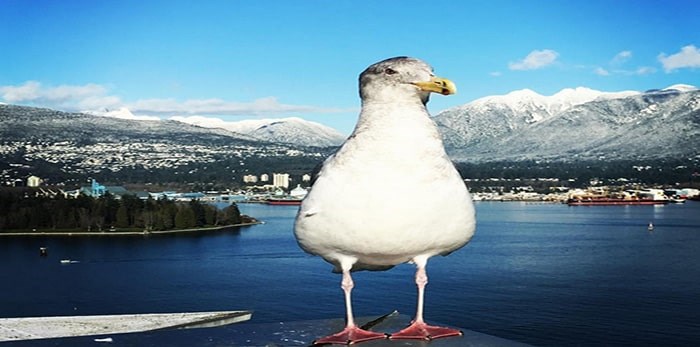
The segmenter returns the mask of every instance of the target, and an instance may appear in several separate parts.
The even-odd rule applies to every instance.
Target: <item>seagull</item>
[[[341,332],[316,340],[314,344],[349,344],[378,339],[419,339],[428,340],[441,337],[461,335],[459,330],[426,324],[423,317],[424,290],[428,281],[426,267],[429,258],[438,255],[446,255],[464,246],[473,236],[475,228],[475,212],[471,197],[462,178],[447,155],[439,133],[426,108],[431,92],[447,95],[457,92],[454,83],[447,79],[436,77],[431,66],[417,58],[395,57],[371,65],[359,76],[359,89],[362,105],[358,121],[353,132],[337,151],[323,162],[309,192],[302,202],[295,221],[294,231],[298,244],[304,251],[321,257],[334,266],[334,271],[342,274],[341,287],[344,293],[346,312],[346,326]],[[403,330],[390,335],[361,329],[354,320],[350,293],[355,285],[350,272],[362,270],[386,270],[403,263],[413,263],[416,267],[415,281],[418,290],[416,315],[411,324]]]

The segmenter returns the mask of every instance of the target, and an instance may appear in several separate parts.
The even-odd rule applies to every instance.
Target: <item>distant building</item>
[[[308,174],[304,174],[302,177],[302,181],[304,182],[308,182],[311,181],[311,176]]]
[[[99,197],[104,195],[106,191],[106,187],[100,184],[94,179],[93,178],[91,185],[91,196],[95,197]]]
[[[258,182],[258,177],[255,175],[244,175],[243,178],[243,182],[246,183],[254,183]]]
[[[260,177],[260,181],[263,182],[268,182],[269,180],[269,175],[267,174],[262,174]]]
[[[163,199],[174,200],[179,196],[179,193],[178,193],[174,191],[164,191],[162,192],[155,192],[149,193],[151,198],[155,200]]]
[[[180,201],[185,201],[198,200],[202,199],[206,196],[204,193],[198,192],[187,192],[185,193],[180,193],[175,199],[175,200]]]
[[[79,191],[83,194],[89,196],[97,198],[109,193],[116,198],[121,198],[121,196],[129,194],[134,195],[134,193],[129,192],[127,189],[121,186],[105,186],[99,183],[93,179],[90,186],[85,186],[81,187]]]
[[[274,173],[273,176],[273,186],[278,187],[288,188],[289,186],[289,174],[283,173],[285,174],[279,173]]]
[[[43,181],[41,178],[33,175],[27,178],[27,186],[30,187],[39,187]]]

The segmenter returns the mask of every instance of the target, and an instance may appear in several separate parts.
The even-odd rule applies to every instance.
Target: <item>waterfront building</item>
[[[40,186],[43,181],[40,177],[32,175],[27,178],[27,186],[30,187],[36,187]]]
[[[116,198],[118,199],[122,197],[121,196],[129,194],[135,194],[130,192],[125,188],[121,186],[105,186],[99,183],[93,179],[91,182],[91,186],[84,186],[79,189],[80,193],[91,197],[98,198],[104,195],[108,192]]]
[[[258,181],[258,177],[255,175],[244,175],[243,178],[243,182],[246,183],[257,183]]]
[[[277,187],[288,188],[289,186],[289,174],[285,173],[273,173],[273,186]]]
[[[268,182],[269,180],[269,175],[267,174],[264,174],[260,175],[260,181],[263,182]]]

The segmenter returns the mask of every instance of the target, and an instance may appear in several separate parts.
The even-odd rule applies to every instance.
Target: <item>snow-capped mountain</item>
[[[38,175],[55,183],[82,180],[86,177],[95,177],[120,181],[145,182],[160,182],[169,180],[195,182],[207,181],[236,182],[246,173],[258,174],[272,170],[297,170],[303,173],[310,172],[314,166],[331,152],[333,148],[313,148],[284,143],[274,143],[260,140],[251,136],[217,128],[207,128],[170,120],[143,120],[133,119],[126,110],[114,110],[115,114],[104,116],[56,111],[50,109],[0,104],[0,179],[24,177],[30,174]]]
[[[698,88],[694,86],[685,84],[676,84],[663,89],[668,91],[671,90],[675,90],[679,92],[686,92],[691,91],[698,90]]]
[[[674,85],[663,89],[640,92],[628,91],[613,93],[601,92],[586,88],[565,89],[551,96],[544,96],[530,90],[520,90],[504,95],[484,97],[467,104],[446,110],[436,115],[435,120],[439,127],[451,156],[458,161],[522,160],[537,159],[565,160],[606,158],[613,159],[672,156],[676,157],[700,155],[700,91],[691,85]]]
[[[346,138],[337,131],[321,124],[294,117],[278,119],[254,119],[231,122],[216,118],[197,116],[191,116],[189,117],[174,117],[171,119],[181,122],[209,128],[218,128],[237,133],[248,135],[261,140],[270,142],[287,143],[306,146],[317,146],[321,147],[336,146],[342,143]]]
[[[252,140],[281,143],[286,143],[303,146],[329,147],[340,145],[346,137],[334,129],[321,124],[294,117],[275,119],[255,119],[236,121],[227,121],[215,117],[193,116],[176,116],[169,119],[170,120],[206,128],[227,130],[244,137],[248,137]],[[129,120],[159,121],[160,117],[135,115],[127,108],[123,107],[115,110],[91,111],[82,112],[93,115]]]

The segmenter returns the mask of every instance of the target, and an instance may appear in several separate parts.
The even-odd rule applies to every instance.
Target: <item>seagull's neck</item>
[[[390,157],[394,161],[409,161],[417,156],[424,158],[442,158],[446,156],[440,135],[434,123],[430,118],[425,106],[421,103],[408,103],[404,102],[397,103],[363,103],[362,110],[355,130],[343,147],[338,156],[343,156],[345,151],[351,149],[354,156],[360,157],[365,154],[370,158],[381,158],[385,160]]]
[[[396,135],[403,136],[419,137],[422,135],[432,135],[437,133],[435,126],[428,113],[424,105],[420,102],[408,102],[401,100],[402,101],[380,102],[367,102],[363,103],[361,111],[357,125],[353,134],[358,135],[365,133],[371,134],[375,136],[392,136]]]

